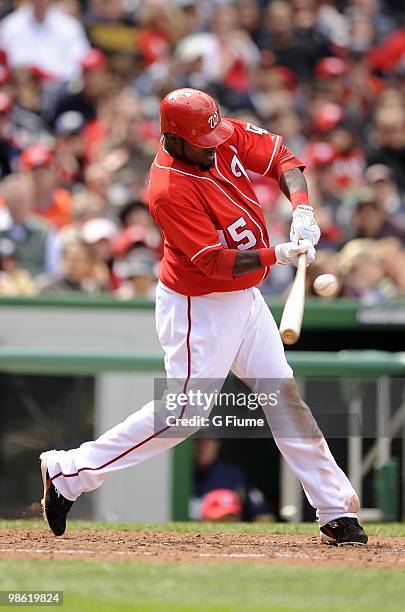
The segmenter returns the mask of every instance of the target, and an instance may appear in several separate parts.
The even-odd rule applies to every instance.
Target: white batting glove
[[[304,204],[298,206],[294,209],[290,232],[290,240],[298,245],[299,240],[307,239],[315,246],[318,242],[321,234],[320,229],[314,217],[314,211],[312,207]]]
[[[275,246],[275,252],[277,263],[284,265],[291,264],[297,267],[298,263],[298,256],[303,253],[307,253],[307,266],[314,262],[316,253],[315,248],[309,240],[301,240],[299,244],[296,244],[292,242],[282,243]]]

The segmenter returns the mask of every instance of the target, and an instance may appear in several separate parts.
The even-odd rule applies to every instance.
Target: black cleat
[[[43,515],[44,519],[48,524],[55,536],[60,536],[64,534],[66,527],[66,517],[74,502],[67,499],[57,491],[49,476],[46,459],[47,452],[40,454],[42,480],[44,485],[44,495],[41,503],[43,510]]]
[[[322,542],[328,544],[337,546],[344,545],[365,545],[368,541],[368,537],[356,518],[346,517],[342,517],[331,521],[320,528],[320,533]]]

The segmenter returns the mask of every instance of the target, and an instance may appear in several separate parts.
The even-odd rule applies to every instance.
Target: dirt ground
[[[39,530],[19,530],[5,529],[0,531],[0,557],[13,558],[64,558],[124,561],[137,560],[190,562],[195,561],[253,561],[323,566],[327,565],[372,567],[405,569],[405,537],[372,537],[366,547],[355,546],[333,547],[321,543],[317,537],[292,535],[244,534],[204,534],[181,532],[170,533],[148,532],[102,531],[68,531],[60,538],[53,537],[50,532]]]

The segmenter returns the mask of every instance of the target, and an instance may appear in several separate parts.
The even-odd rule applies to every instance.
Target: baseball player
[[[204,92],[191,89],[179,89],[168,94],[161,103],[160,122],[162,137],[150,174],[149,199],[151,214],[161,230],[164,240],[164,253],[156,295],[156,328],[165,356],[167,380],[182,381],[184,392],[193,381],[223,381],[231,370],[257,393],[269,379],[283,382],[281,408],[266,415],[281,453],[301,482],[309,502],[316,510],[322,541],[334,544],[366,544],[368,539],[357,519],[359,500],[349,480],[336,463],[306,404],[300,398],[274,319],[257,286],[276,264],[297,264],[299,254],[306,252],[309,264],[313,261],[320,231],[309,203],[303,164],[283,145],[281,137],[249,123],[222,118],[217,102]],[[44,489],[43,506],[45,519],[55,535],[62,535],[66,527],[66,516],[75,500],[84,492],[96,490],[113,471],[133,466],[181,442],[181,435],[172,435],[168,424],[156,425],[156,402],[152,401],[94,441],[86,442],[76,449],[43,452],[40,457]],[[292,204],[291,242],[271,246],[262,209],[249,180],[248,170],[275,179]],[[181,407],[180,418],[188,415],[189,405]],[[197,430],[184,428],[184,437]]]

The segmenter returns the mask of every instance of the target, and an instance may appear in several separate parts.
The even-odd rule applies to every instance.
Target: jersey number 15
[[[246,225],[246,220],[242,216],[226,228],[235,243],[237,243],[237,248],[240,250],[247,250],[252,248],[256,245],[257,241],[253,233],[250,229],[243,229]],[[223,230],[218,230],[218,234],[221,242],[224,246],[228,246],[226,242],[225,236]]]

